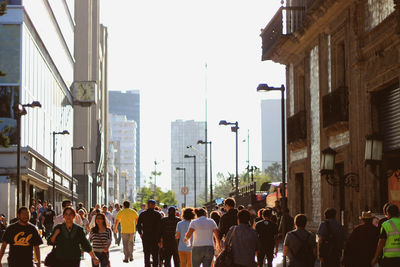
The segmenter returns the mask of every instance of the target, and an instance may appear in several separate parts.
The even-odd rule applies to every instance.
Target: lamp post
[[[186,168],[178,167],[177,166],[176,170],[183,170],[184,172],[184,188],[186,188]],[[184,207],[186,207],[186,194],[182,194],[184,195]]]
[[[52,132],[53,136],[53,169],[52,167],[53,171],[53,207],[55,210],[55,151],[56,153],[55,144],[55,136],[58,135],[69,135],[69,132],[67,130],[63,130],[65,131],[59,132],[54,131]]]
[[[74,177],[73,166],[74,160],[73,151],[76,150],[85,150],[85,148],[84,146],[81,146],[77,147],[71,147],[71,174],[72,178],[71,195],[71,203],[73,206],[74,196]]]
[[[285,108],[284,101],[285,87],[282,83],[281,87],[271,87],[267,85],[269,84],[259,84],[257,88],[257,92],[279,91],[281,92],[281,131],[282,153],[282,189],[281,187],[282,193],[281,191],[282,199],[282,205],[283,215],[285,215],[287,207],[286,198],[286,183],[285,185],[286,180],[285,178],[286,174],[285,143]],[[286,267],[286,259],[284,256],[284,267]]]
[[[17,185],[17,209],[21,206],[19,205],[20,195],[20,182],[21,178],[20,169],[21,147],[21,116],[28,114],[25,108],[26,107],[30,107],[32,108],[37,107],[41,108],[41,105],[39,101],[34,101],[30,104],[17,104],[13,107],[17,123],[17,175],[16,179]]]
[[[214,200],[213,199],[213,193],[212,174],[212,142],[210,141],[205,142],[205,141],[200,140],[196,143],[199,144],[209,144],[210,146],[210,178],[210,201]],[[206,167],[206,179],[207,179],[207,168]],[[206,166],[207,167],[207,163],[206,165]],[[207,157],[205,158],[207,159]],[[205,161],[207,162],[207,160]]]
[[[221,120],[219,123],[219,125],[234,125],[231,127],[231,131],[236,133],[235,134],[236,140],[235,144],[236,148],[236,169],[235,176],[236,174],[235,181],[235,197],[237,201],[239,193],[238,188],[238,131],[239,127],[238,125],[238,121],[234,122],[228,122],[225,120]]]
[[[86,165],[95,164],[95,161],[92,160],[90,161],[83,162],[84,168],[84,179],[86,179]],[[88,206],[92,206],[90,205],[89,204],[89,199],[86,194],[88,191],[89,190],[94,190],[91,188],[89,188],[89,180],[88,182],[87,180],[88,186],[87,185],[88,189],[85,192],[84,200],[86,200],[87,197],[87,202]]]
[[[196,200],[196,156],[194,155],[186,155],[188,154],[184,155],[184,158],[193,158],[194,160],[194,207],[198,206],[197,205]]]

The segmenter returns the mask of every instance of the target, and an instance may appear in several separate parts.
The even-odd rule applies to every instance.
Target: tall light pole
[[[219,123],[219,125],[234,125],[231,127],[231,131],[234,132],[235,132],[236,142],[235,141],[236,149],[236,169],[235,186],[235,198],[238,199],[239,192],[238,189],[238,131],[239,127],[238,125],[238,121],[234,122],[228,122],[225,120],[221,120]]]
[[[210,141],[204,141],[200,140],[196,143],[199,144],[209,144],[210,146],[210,178],[210,201],[214,200],[213,199],[213,192],[212,171],[212,142]],[[207,174],[207,167],[206,169],[206,174]],[[207,162],[207,158],[206,156],[206,160]],[[206,175],[206,179],[207,179],[207,175]],[[207,191],[206,192],[207,194]]]
[[[26,107],[32,107],[30,108],[38,107],[42,107],[39,101],[34,101],[30,104],[16,104],[13,108],[17,123],[17,175],[16,179],[17,185],[17,210],[20,206],[20,182],[21,178],[20,169],[21,149],[21,116],[28,114],[25,108]]]
[[[198,206],[197,205],[196,200],[196,156],[194,155],[186,155],[188,154],[184,155],[184,158],[193,158],[194,160],[194,207]]]
[[[286,198],[286,188],[285,179],[286,175],[285,146],[285,106],[284,97],[285,91],[285,87],[282,83],[281,87],[271,87],[266,84],[259,84],[257,88],[257,92],[279,91],[281,92],[281,130],[282,152],[282,193],[281,191],[282,199],[282,209],[284,214],[285,212],[287,207]]]
[[[156,177],[161,175],[161,172],[157,172],[157,168],[155,167],[160,163],[155,160],[154,163],[154,172],[152,173],[154,176],[154,187],[153,191],[154,193],[154,197],[156,197],[156,179],[157,179]]]
[[[92,160],[90,161],[83,162],[84,170],[84,179],[86,179],[86,165],[96,164],[94,163],[96,162]],[[89,188],[89,181],[87,178],[87,188],[88,188],[85,193],[84,199],[85,201],[87,197],[87,203],[89,208],[92,205],[89,205],[89,197],[85,194],[89,191],[87,190],[92,190],[93,192],[93,189],[91,188]]]
[[[77,147],[71,147],[71,174],[72,178],[71,195],[71,203],[73,206],[74,196],[74,175],[73,168],[74,158],[73,153],[74,155],[73,151],[76,150],[85,150],[85,148],[84,146],[81,146]]]
[[[55,151],[56,153],[55,144],[55,136],[58,135],[68,135],[70,134],[67,130],[63,130],[65,131],[59,132],[54,131],[52,132],[53,136],[53,169],[52,167],[53,171],[53,208],[55,209],[56,205],[55,207]]]
[[[183,170],[184,174],[184,188],[186,188],[186,168],[178,167],[176,167],[176,170]],[[184,207],[186,207],[186,194],[184,194]]]

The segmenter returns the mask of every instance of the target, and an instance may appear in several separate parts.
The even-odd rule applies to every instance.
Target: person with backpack
[[[299,214],[295,216],[294,222],[295,226],[295,230],[288,232],[286,235],[283,246],[283,255],[289,257],[289,267],[314,267],[316,256],[316,248],[315,235],[305,229],[307,221],[307,217],[303,214]]]
[[[277,255],[279,242],[278,235],[278,228],[277,224],[271,221],[272,214],[273,210],[270,208],[265,208],[262,213],[263,220],[256,223],[255,227],[260,243],[260,249],[257,256],[258,264],[260,267],[264,266],[265,256],[267,259],[267,266],[272,267],[272,263],[275,253],[275,257]]]
[[[321,222],[319,228],[317,232],[318,238],[318,244],[317,248],[318,254],[318,258],[321,263],[321,267],[336,267],[340,266],[341,262],[342,252],[344,246],[345,236],[345,232],[341,224],[335,220],[337,212],[334,208],[329,208],[324,211],[325,220]]]

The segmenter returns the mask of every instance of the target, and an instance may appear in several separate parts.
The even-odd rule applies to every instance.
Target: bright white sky
[[[200,1],[180,0],[154,0],[150,1],[136,0],[101,0],[101,22],[108,27],[109,37],[108,41],[109,49],[108,82],[109,90],[140,90],[141,98],[141,168],[144,176],[149,176],[154,167],[154,160],[160,161],[158,168],[163,174],[156,182],[165,189],[170,188],[171,122],[177,119],[205,121],[205,63],[207,63],[208,126],[209,138],[213,143],[213,173],[235,173],[235,137],[228,126],[218,126],[219,120],[239,121],[239,173],[243,171],[247,164],[247,144],[240,141],[247,138],[247,130],[250,129],[250,160],[252,165],[261,166],[261,127],[260,100],[268,98],[279,98],[281,94],[267,93],[257,93],[256,88],[259,83],[267,83],[277,87],[284,83],[285,75],[284,66],[268,62],[261,62],[261,39],[259,35],[280,6],[280,0],[204,0]]]

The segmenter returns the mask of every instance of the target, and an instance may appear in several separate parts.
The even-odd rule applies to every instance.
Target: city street
[[[144,257],[141,240],[138,234],[136,237],[134,252],[134,261],[129,263],[122,263],[123,255],[122,242],[120,246],[116,246],[114,242],[110,248],[110,254],[111,266],[129,266],[140,267],[144,266]],[[45,256],[51,251],[51,247],[44,243],[41,247],[42,267],[44,263],[43,263]],[[281,246],[277,256],[274,260],[273,266],[279,267],[282,266],[282,253]],[[90,267],[91,265],[90,256],[85,252],[85,259],[81,263],[81,267]],[[8,252],[8,248],[1,262],[4,267],[8,267],[7,260]],[[319,267],[319,264],[316,264],[315,267]]]

